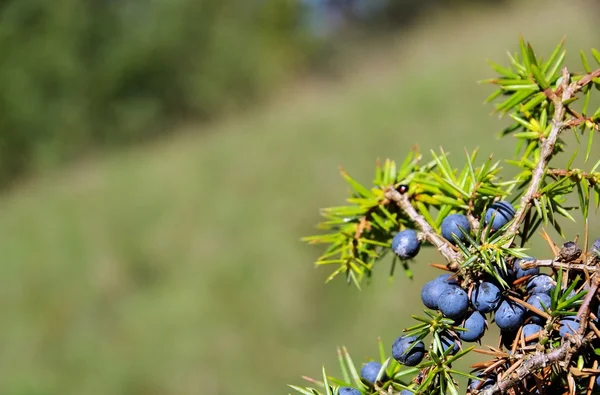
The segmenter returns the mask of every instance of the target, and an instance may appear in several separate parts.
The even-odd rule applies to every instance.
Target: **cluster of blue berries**
[[[467,330],[458,334],[447,332],[440,335],[441,344],[444,352],[451,348],[450,353],[455,354],[461,347],[460,340],[469,341],[477,341],[482,337],[486,327],[486,321],[481,312],[489,312],[495,310],[500,299],[500,289],[491,283],[482,283],[472,298],[473,304],[477,308],[467,316],[468,304],[468,293],[460,287],[458,281],[449,274],[445,274],[426,284],[422,293],[423,302],[428,308],[441,310],[447,317],[458,320],[465,317],[463,325]],[[413,336],[405,336],[397,338],[392,347],[392,355],[399,363],[409,366],[415,366],[421,362],[426,352],[424,343]],[[399,258],[406,260],[416,257],[420,250],[421,242],[416,231],[408,229],[397,233],[392,241],[392,249]],[[459,240],[465,241],[463,231],[469,233],[471,228],[467,217],[461,214],[453,214],[446,217],[442,224],[442,236],[453,244],[456,236]],[[514,217],[514,210],[509,202],[499,202],[493,204],[487,211],[484,219],[486,223],[490,223],[493,230],[499,229]],[[376,382],[382,367],[380,363],[374,361],[364,364],[361,370],[361,378],[372,385]],[[339,395],[359,395],[360,391],[349,387],[342,387],[339,391]],[[379,381],[384,381],[388,379],[384,371]],[[403,391],[402,394],[413,394],[409,391]]]
[[[427,308],[438,311],[448,318],[454,321],[454,325],[442,330],[438,334],[441,346],[441,352],[447,355],[455,355],[462,347],[462,342],[479,342],[488,327],[487,316],[491,316],[501,331],[502,343],[509,350],[518,334],[522,334],[526,347],[535,344],[546,324],[546,318],[536,313],[537,309],[542,312],[550,311],[552,303],[551,296],[557,285],[551,276],[540,273],[539,268],[522,269],[522,259],[515,259],[505,273],[497,267],[497,272],[510,286],[509,290],[503,290],[495,277],[487,275],[462,280],[454,273],[442,274],[425,284],[421,293],[422,302]],[[412,335],[403,335],[394,340],[392,347],[392,356],[399,363],[406,366],[417,366],[429,351],[422,339]],[[441,236],[455,245],[457,239],[464,243],[471,230],[469,219],[463,214],[450,214],[442,221]],[[503,228],[515,217],[515,211],[512,205],[505,201],[498,201],[489,207],[482,218],[484,226],[488,226],[493,232]],[[420,252],[421,242],[416,231],[408,229],[397,233],[392,242],[392,249],[397,256],[405,260],[414,258]],[[363,381],[373,386],[377,382],[386,382],[389,378],[379,362],[372,361],[363,365],[360,374]],[[564,316],[558,322],[558,335],[563,338],[576,333],[579,327],[579,319],[574,316]],[[496,382],[495,373],[485,375],[477,373],[478,380],[469,380],[468,391],[473,392],[491,388]],[[349,387],[341,387],[339,395],[359,395],[360,391]],[[514,300],[517,296],[535,309],[526,309]],[[412,391],[404,390],[400,395],[410,395]],[[600,239],[594,244],[600,250]],[[600,386],[600,376],[598,376],[596,385]],[[600,306],[595,316],[600,317]],[[569,297],[575,296],[573,291]]]
[[[500,286],[491,280],[482,280],[472,291],[470,297],[467,291],[460,286],[458,279],[446,273],[427,283],[422,290],[421,297],[425,306],[431,309],[438,310],[447,317],[462,325],[464,330],[457,333],[441,333],[440,338],[444,351],[452,347],[452,354],[461,348],[461,341],[474,342],[482,338],[486,328],[485,314],[496,311],[496,323],[503,329],[513,329],[519,326],[524,313],[519,306],[509,301],[502,301]],[[422,361],[425,351],[424,343],[413,336],[402,336],[395,340],[392,349],[394,358],[403,365],[414,366]],[[464,214],[450,214],[443,220],[441,234],[448,241],[454,243],[457,239],[464,242],[466,233],[471,231],[470,221]],[[414,258],[420,250],[420,242],[415,230],[405,230],[397,233],[392,242],[392,248],[395,254],[402,259]],[[515,216],[515,210],[509,202],[501,201],[492,204],[485,214],[483,223],[494,231],[503,227]],[[520,271],[519,275],[524,276],[526,271]]]
[[[459,280],[449,274],[444,274],[425,284],[421,294],[423,304],[428,308],[438,310],[445,316],[455,321],[456,326],[462,330],[448,330],[439,334],[444,354],[451,348],[450,354],[455,354],[462,346],[462,342],[477,342],[482,338],[487,328],[486,315],[493,313],[496,325],[501,329],[502,337],[513,342],[520,327],[528,345],[537,343],[536,339],[542,330],[546,320],[531,310],[527,310],[519,304],[509,299],[505,299],[500,286],[491,278],[478,281],[468,292],[460,286]],[[551,294],[556,286],[551,276],[540,274],[538,268],[524,270],[520,266],[521,260],[516,260],[507,278],[511,283],[523,279],[525,286],[523,292],[527,297],[525,301],[541,311],[549,310],[551,306]],[[415,336],[404,335],[397,338],[392,345],[392,356],[400,363],[407,366],[416,366],[422,361],[426,353],[425,344]],[[563,338],[576,332],[579,327],[579,319],[569,316],[560,320],[559,334]],[[495,383],[493,376],[488,376],[482,382],[475,380],[470,382],[469,388],[479,390],[491,387]]]
[[[509,349],[520,330],[528,345],[535,344],[546,323],[546,318],[535,313],[533,309],[527,309],[506,295],[521,296],[524,301],[542,312],[551,310],[551,295],[557,285],[551,276],[539,273],[539,268],[521,269],[522,260],[516,259],[506,274],[498,272],[505,281],[512,286],[510,291],[503,292],[501,286],[493,276],[487,276],[466,282],[463,286],[455,274],[443,274],[424,285],[421,294],[422,303],[429,309],[437,310],[455,322],[455,327],[460,330],[445,330],[439,334],[443,352],[453,354],[462,348],[462,342],[478,342],[483,336],[488,326],[486,316],[493,314],[495,323],[500,328],[504,345]],[[415,336],[405,335],[397,338],[392,345],[392,354],[395,360],[406,366],[416,366],[422,361],[426,353],[425,343]],[[470,222],[466,216],[461,214],[450,214],[443,220],[441,234],[445,239],[454,244],[458,240],[464,243],[471,230]],[[494,232],[506,226],[515,217],[515,210],[509,202],[499,201],[490,206],[483,217],[483,224]],[[412,230],[405,230],[397,234],[392,243],[392,247],[396,255],[403,259],[414,258],[419,251],[420,243],[417,234]],[[579,327],[579,320],[573,316],[566,316],[559,321],[559,334],[562,338],[576,333]],[[470,380],[469,390],[482,390],[495,385],[495,375],[488,375],[478,380]]]

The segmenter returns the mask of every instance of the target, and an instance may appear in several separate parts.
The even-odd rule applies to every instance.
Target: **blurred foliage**
[[[304,0],[304,2],[311,5],[315,8],[328,9],[330,13],[334,14],[337,20],[341,20],[344,22],[337,25],[351,28],[367,28],[367,31],[387,30],[405,27],[419,21],[419,17],[436,8],[450,9],[464,6],[470,4],[481,4],[495,6],[506,6],[507,0],[447,0],[443,1],[437,0]]]
[[[252,1],[244,0],[162,0],[142,1],[60,0],[49,2],[42,0],[0,2],[0,87],[0,131],[0,183],[6,181],[21,171],[70,158],[91,147],[132,142],[164,131],[165,121],[188,113],[205,120],[261,93],[261,89],[277,82],[289,66],[300,63],[302,54],[309,52],[310,42],[303,37],[298,28],[299,5],[285,0]]]
[[[40,0],[0,0],[0,86],[0,186],[4,186],[24,172],[44,168],[104,147],[133,143],[167,132],[173,123],[186,118],[209,119],[253,101],[305,68],[318,66],[322,71],[346,40],[343,28],[327,38],[310,30],[310,9],[322,16],[333,10],[338,13],[334,18],[319,18],[320,23],[335,25],[335,20],[343,22],[341,27],[360,28],[367,32],[411,24],[421,14],[435,6],[452,7],[469,3],[490,3],[486,0],[458,0],[450,2],[405,0],[400,1],[262,0],[127,0],[58,0],[51,2]]]

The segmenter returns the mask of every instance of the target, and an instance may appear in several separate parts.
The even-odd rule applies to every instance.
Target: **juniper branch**
[[[600,173],[595,172],[591,173],[585,172],[578,169],[569,169],[571,170],[563,169],[549,169],[548,174],[561,177],[574,177],[574,176],[589,180],[595,183],[597,179],[600,179]]]
[[[513,222],[507,232],[515,237],[519,228],[524,221],[536,195],[538,192],[548,164],[549,160],[552,155],[558,137],[564,126],[563,120],[566,111],[562,101],[572,98],[572,94],[568,84],[570,74],[565,66],[562,71],[562,81],[561,86],[556,90],[563,90],[562,98],[558,96],[553,92],[549,95],[553,101],[554,107],[554,113],[552,119],[552,127],[548,136],[543,142],[540,159],[533,172],[531,181],[527,190],[521,199],[520,205],[515,215]]]
[[[385,193],[385,197],[395,202],[419,228],[426,240],[436,247],[448,262],[448,268],[455,271],[458,267],[458,263],[460,260],[460,255],[454,250],[450,244],[439,235],[435,231],[429,224],[424,217],[417,212],[410,202],[407,196],[402,194],[390,187]]]
[[[489,389],[480,392],[481,395],[491,395],[500,393],[504,394],[510,389],[514,387],[527,376],[536,371],[546,366],[567,360],[583,346],[589,342],[595,335],[592,331],[584,337],[590,305],[591,302],[598,290],[598,280],[596,277],[588,293],[578,312],[581,323],[577,334],[568,338],[560,347],[549,352],[537,354],[524,360],[519,368],[514,373],[504,377]],[[569,369],[565,364],[564,369]]]
[[[520,262],[521,269],[528,269],[536,267],[546,267],[558,269],[560,268],[573,270],[580,271],[586,271],[589,273],[600,273],[600,267],[594,264],[588,263],[575,263],[571,262],[567,263],[554,260],[529,260]]]
[[[546,95],[552,100],[554,107],[551,130],[548,136],[544,140],[542,146],[540,159],[533,172],[531,181],[527,190],[521,199],[520,205],[515,215],[515,219],[507,231],[508,233],[513,235],[509,244],[514,240],[520,227],[524,221],[531,207],[536,196],[539,192],[540,186],[545,175],[549,161],[552,156],[558,138],[563,129],[568,126],[564,119],[566,113],[567,107],[564,103],[571,98],[586,85],[590,83],[595,78],[600,77],[600,68],[588,74],[578,81],[568,84],[571,76],[566,66],[562,70],[562,81],[555,91],[547,90]]]

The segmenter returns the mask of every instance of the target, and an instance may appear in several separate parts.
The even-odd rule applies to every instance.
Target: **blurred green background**
[[[347,190],[337,170],[339,164],[362,182],[371,179],[376,158],[399,159],[416,143],[426,153],[443,145],[460,165],[463,149],[481,147],[481,156],[511,157],[514,141],[496,139],[503,124],[482,101],[492,90],[475,82],[492,75],[485,58],[506,64],[505,50],[516,50],[519,32],[544,55],[566,34],[571,64],[578,64],[578,51],[599,45],[598,4],[592,1],[468,2],[424,2],[424,9],[401,8],[398,2],[363,21],[352,20],[332,33],[314,35],[301,28],[303,5],[292,1],[201,0],[135,1],[0,1],[0,170],[3,192],[0,198],[0,300],[3,314],[0,329],[0,393],[21,395],[172,394],[284,394],[288,383],[301,383],[300,375],[319,375],[322,363],[335,373],[337,345],[347,345],[357,362],[376,355],[379,335],[388,345],[410,322],[410,314],[420,313],[419,288],[436,273],[427,263],[441,261],[435,252],[426,248],[413,264],[417,278],[387,281],[387,263],[383,263],[373,285],[360,292],[338,281],[324,286],[327,270],[312,268],[320,249],[302,244],[299,237],[313,233],[320,207],[341,204]],[[570,237],[582,232],[581,225],[564,227]],[[538,242],[535,254],[549,251]],[[591,219],[594,232],[600,233],[597,220]]]

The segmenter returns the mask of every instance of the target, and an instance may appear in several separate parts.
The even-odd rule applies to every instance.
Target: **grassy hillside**
[[[579,48],[590,48],[599,32],[592,12],[584,12],[583,3],[574,2],[581,12],[569,12],[564,2],[534,2],[504,11],[473,10],[443,16],[431,15],[420,28],[355,51],[342,78],[336,82],[306,81],[283,92],[269,106],[214,125],[213,133],[196,136],[191,125],[178,138],[127,152],[120,152],[27,182],[0,199],[0,291],[4,324],[0,326],[0,393],[20,395],[190,394],[287,394],[286,383],[300,382],[300,374],[317,374],[322,364],[335,367],[335,345],[347,344],[357,360],[375,355],[378,335],[389,344],[409,322],[409,314],[420,312],[419,289],[435,272],[425,264],[441,260],[433,251],[425,250],[414,265],[418,276],[411,282],[400,277],[390,284],[381,270],[376,287],[368,287],[361,293],[338,282],[322,285],[327,272],[310,266],[320,250],[299,243],[299,238],[312,232],[319,207],[340,203],[346,188],[337,173],[338,164],[363,181],[370,179],[375,158],[401,158],[416,143],[426,152],[442,145],[459,160],[463,148],[481,147],[482,156],[493,152],[499,157],[512,154],[511,140],[495,140],[502,123],[481,103],[491,90],[474,82],[490,75],[484,59],[504,60],[505,49],[514,50],[519,31],[544,52],[567,33],[570,56],[576,59]],[[547,11],[536,10],[539,4],[553,4]]]

